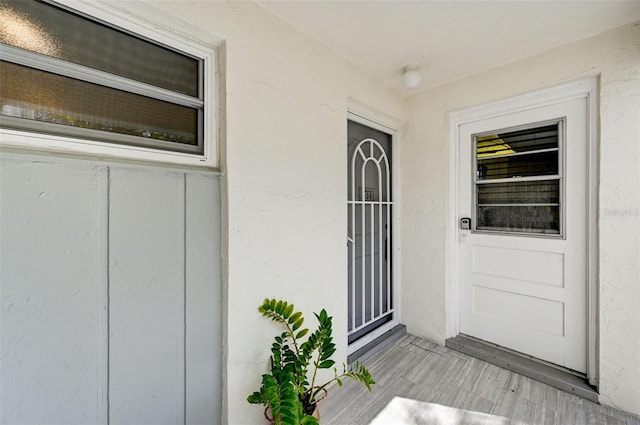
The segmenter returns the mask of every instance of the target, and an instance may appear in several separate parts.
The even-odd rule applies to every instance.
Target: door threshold
[[[350,354],[347,359],[347,364],[351,366],[356,360],[363,361],[370,357],[401,337],[406,334],[406,325],[398,324],[377,338]]]
[[[445,345],[451,349],[471,356],[538,381],[598,404],[598,394],[594,388],[589,385],[585,377],[577,375],[576,373],[557,366],[553,366],[537,360],[529,356],[523,355],[490,343],[479,340],[459,333],[457,337],[446,339]]]

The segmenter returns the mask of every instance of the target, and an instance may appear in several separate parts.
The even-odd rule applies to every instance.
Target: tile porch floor
[[[364,362],[377,382],[370,394],[360,382],[345,381],[343,388],[332,387],[328,398],[320,403],[321,425],[606,425],[640,425],[639,419],[614,409],[596,404],[520,375],[414,336],[407,334]]]

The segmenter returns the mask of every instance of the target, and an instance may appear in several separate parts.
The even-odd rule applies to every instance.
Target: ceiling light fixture
[[[414,65],[406,66],[404,70],[403,80],[404,84],[407,89],[413,89],[417,88],[420,84],[422,78],[418,67]]]

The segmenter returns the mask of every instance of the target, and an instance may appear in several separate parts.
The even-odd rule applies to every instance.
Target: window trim
[[[171,151],[137,145],[124,145],[89,137],[81,131],[74,131],[74,127],[65,127],[61,130],[70,136],[42,132],[41,123],[35,122],[27,129],[0,127],[0,147],[17,148],[55,152],[103,156],[219,168],[218,143],[218,108],[216,95],[219,90],[217,67],[217,49],[221,42],[219,38],[198,30],[188,33],[177,31],[176,17],[163,13],[149,5],[137,3],[126,5],[126,9],[116,4],[78,0],[44,0],[48,3],[84,15],[101,23],[106,23],[141,38],[194,57],[201,61],[203,83],[202,100],[148,84],[136,82],[105,72],[15,48],[3,49],[2,57],[12,62],[24,65],[31,60],[38,60],[37,69],[53,71],[62,67],[66,76],[90,83],[108,82],[110,87],[184,106],[202,107],[201,113],[203,118],[202,152]],[[118,135],[119,140],[135,142],[135,136]],[[2,116],[2,120],[10,124],[10,117]],[[174,149],[180,144],[169,142]],[[184,24],[182,28],[192,28]],[[163,143],[153,143],[159,146]]]
[[[564,206],[565,202],[565,163],[566,117],[560,117],[554,119],[512,127],[504,128],[473,134],[471,146],[472,151],[471,158],[472,174],[471,172],[472,186],[471,195],[472,233],[492,235],[528,237],[555,239],[566,239],[565,224],[566,219]],[[557,180],[559,185],[559,233],[532,232],[502,229],[478,229],[477,209],[478,205],[478,184],[484,185],[494,183],[509,182],[513,183],[520,182],[544,181],[545,180]],[[484,180],[478,180],[476,173],[478,161],[477,156],[477,139],[482,136],[530,129],[556,124],[558,128],[558,174],[521,177],[504,179]]]

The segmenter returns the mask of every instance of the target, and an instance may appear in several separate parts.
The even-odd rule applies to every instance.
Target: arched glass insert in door
[[[392,210],[391,135],[349,120],[348,125],[348,318],[348,340],[350,344],[363,337],[393,319],[391,237]]]

